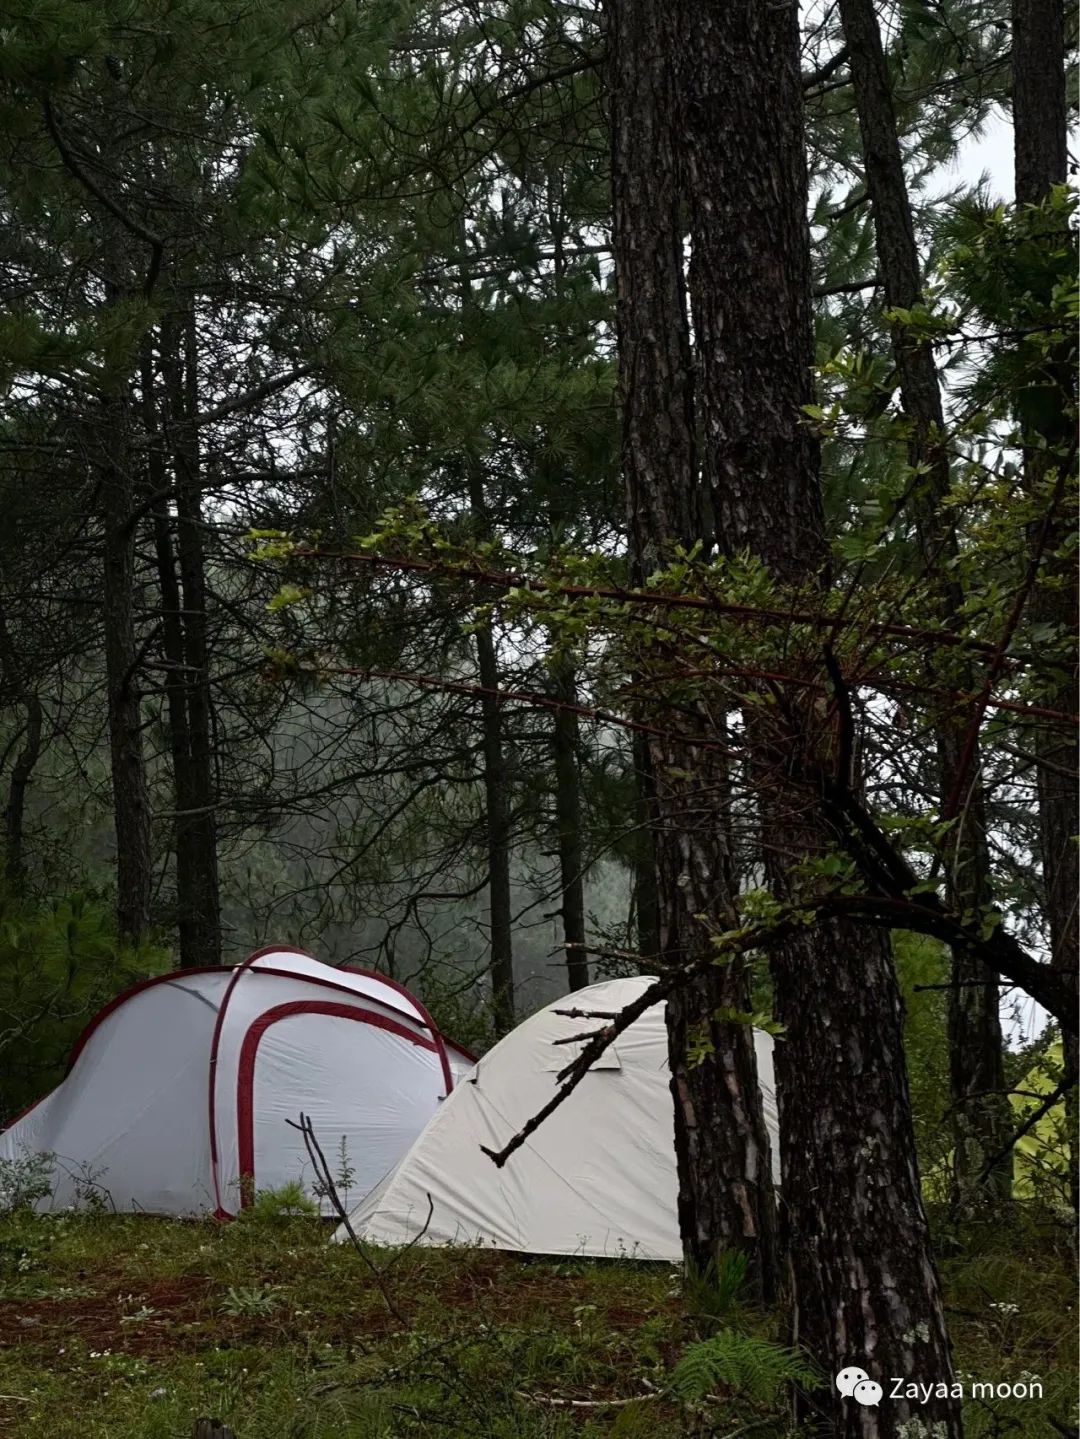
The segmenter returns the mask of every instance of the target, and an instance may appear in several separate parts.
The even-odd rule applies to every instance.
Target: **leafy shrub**
[[[0,1158],[0,1215],[9,1215],[21,1210],[33,1208],[37,1202],[48,1197],[52,1190],[55,1160],[53,1154],[24,1151],[13,1159]]]

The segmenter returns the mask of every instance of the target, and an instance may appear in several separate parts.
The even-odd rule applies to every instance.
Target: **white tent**
[[[440,1108],[392,1174],[359,1204],[350,1221],[357,1234],[380,1244],[482,1245],[528,1253],[630,1257],[675,1261],[682,1257],[677,1218],[672,1100],[663,1004],[650,1008],[620,1036],[567,1099],[499,1170],[480,1148],[498,1149],[556,1093],[558,1073],[579,1049],[572,1037],[596,1030],[596,1019],[569,1017],[567,1010],[615,1013],[640,996],[653,980],[638,977],[599,983],[553,1003],[526,1020],[485,1055]],[[755,1047],[766,1121],[772,1143],[774,1176],[779,1172],[771,1037],[756,1030]]]
[[[306,1113],[334,1173],[344,1143],[355,1193],[365,1193],[395,1165],[473,1060],[441,1037],[423,1005],[399,984],[375,973],[327,966],[296,949],[273,947],[259,951],[237,968],[179,971],[136,984],[102,1009],[78,1039],[65,1080],[0,1134],[0,1159],[45,1152],[55,1156],[53,1193],[44,1207],[67,1208],[93,1188],[117,1208],[180,1215],[210,1212],[228,1218],[257,1192],[300,1180],[311,1193],[312,1171],[302,1136],[286,1122]]]

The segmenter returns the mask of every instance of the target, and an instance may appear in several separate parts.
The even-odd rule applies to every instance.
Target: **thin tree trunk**
[[[41,753],[42,745],[43,711],[38,694],[31,693],[25,698],[26,721],[23,732],[23,743],[13,763],[4,815],[4,832],[5,854],[4,878],[10,888],[17,894],[24,890],[26,878],[26,867],[24,851],[24,829],[26,797],[30,779]]]
[[[683,0],[671,28],[677,66],[693,256],[691,287],[701,380],[705,467],[719,543],[730,552],[749,547],[782,582],[811,583],[827,571],[816,442],[802,421],[801,406],[812,399],[813,338],[797,8],[738,0],[718,9],[704,0]],[[944,1439],[961,1434],[960,1404],[936,1398],[921,1406],[887,1398],[890,1376],[951,1378],[951,1359],[920,1190],[903,1045],[901,1004],[887,941],[849,923],[815,926],[772,952],[776,1012],[786,1032],[776,1051],[783,1185],[796,1341],[808,1347],[829,1375],[848,1365],[861,1365],[887,1389],[881,1407],[864,1406],[829,1387],[827,1424],[838,1436],[885,1439],[916,1419]],[[790,855],[819,853],[831,840],[800,792],[786,792],[785,767],[753,749],[755,725],[746,719],[759,784],[770,887],[782,899],[790,887]]]
[[[149,927],[152,884],[151,819],[142,734],[141,700],[138,681],[139,649],[136,636],[135,597],[136,520],[134,516],[135,480],[131,448],[130,399],[127,380],[122,378],[102,393],[97,420],[97,445],[101,479],[100,488],[103,531],[103,583],[102,602],[108,719],[117,865],[117,924],[120,941],[139,944]],[[103,264],[106,274],[106,304],[112,306],[126,297],[127,280],[123,238],[117,224],[107,221]]]
[[[555,712],[553,732],[557,842],[560,871],[561,915],[569,987],[572,991],[583,988],[589,984],[589,968],[586,948],[581,804],[580,799],[579,736],[578,716],[572,709],[560,709]],[[556,696],[569,705],[576,703],[576,684],[572,666],[565,662],[557,665],[553,679]]]
[[[498,689],[500,685],[498,658],[492,627],[485,623],[476,627],[475,636],[479,680],[483,693],[480,699],[488,872],[490,939],[489,975],[491,980],[494,1027],[498,1037],[514,1028],[515,1012],[510,865],[511,814]],[[488,538],[493,530],[485,496],[483,469],[478,458],[470,452],[465,458],[468,503],[479,534]],[[460,217],[458,236],[460,257],[459,292],[463,310],[474,303],[466,264],[467,240],[464,212]]]
[[[134,604],[135,570],[135,522],[133,518],[133,483],[129,445],[129,403],[126,394],[116,390],[103,398],[99,418],[102,461],[103,573],[103,618],[108,717],[117,863],[117,923],[120,940],[134,944],[141,941],[149,926],[152,885],[150,809],[143,749]]]
[[[886,307],[912,309],[922,298],[921,270],[887,66],[873,0],[839,0],[860,129],[866,176]],[[963,949],[952,954],[952,984],[948,997],[951,1110],[954,1120],[954,1202],[963,1205],[975,1198],[973,1183],[984,1174],[987,1161],[1005,1147],[1012,1120],[1005,1090],[997,976]],[[924,469],[911,504],[926,576],[956,575],[950,563],[958,553],[957,538],[944,505],[951,485],[940,384],[932,348],[894,324],[892,340],[904,409],[912,423],[909,462]],[[957,912],[982,913],[992,905],[989,843],[978,753],[970,761],[968,788],[954,818],[956,832],[949,837],[946,874],[949,905]],[[938,721],[936,736],[939,791],[943,806],[952,795],[965,750],[967,715]],[[949,624],[962,611],[963,591],[954,577],[934,582],[942,623]],[[1007,1155],[990,1174],[984,1195],[1008,1195],[1011,1185],[1011,1156]],[[953,659],[949,671],[936,677],[954,688],[972,688],[971,673],[957,675]]]
[[[511,823],[499,701],[496,697],[500,681],[496,648],[490,626],[478,627],[475,635],[480,686],[485,690],[480,700],[481,714],[488,869],[490,940],[489,972],[491,977],[494,1026],[497,1035],[505,1034],[514,1027],[515,1019],[511,894],[509,853]],[[470,501],[474,514],[485,515],[482,481],[470,482]]]
[[[1013,0],[1013,117],[1016,202],[1020,205],[1039,205],[1048,198],[1053,187],[1067,182],[1068,170],[1064,5],[1061,0]],[[1046,728],[1037,732],[1039,832],[1052,965],[1070,980],[1075,995],[1080,951],[1077,900],[1076,837],[1080,829],[1079,793],[1075,777],[1077,758],[1075,739],[1061,730]],[[1033,618],[1075,637],[1078,628],[1074,561],[1066,545],[1073,517],[1065,513],[1054,525],[1045,548],[1043,580],[1033,595]],[[1074,434],[1067,412],[1068,396],[1064,388],[1043,438],[1050,452],[1033,444],[1025,445],[1025,482],[1029,492],[1036,493],[1047,480],[1053,453],[1064,454]],[[1077,1080],[1080,1075],[1080,1042],[1074,1034],[1064,1037],[1065,1075],[1075,1085],[1066,1098],[1070,1134],[1077,1134]],[[1073,710],[1077,691],[1076,664],[1062,671],[1060,687],[1047,703],[1067,713]],[[1072,1167],[1073,1207],[1080,1207],[1080,1174]]]
[[[683,232],[675,156],[681,143],[675,104],[671,46],[676,26],[656,0],[621,0],[608,6],[617,310],[623,428],[623,468],[627,491],[632,560],[639,575],[661,563],[674,544],[691,544],[703,533],[696,454],[693,381],[682,250]],[[740,966],[710,967],[701,980],[676,991],[667,1003],[667,1018],[679,1187],[678,1212],[686,1262],[703,1273],[727,1250],[742,1250],[751,1260],[757,1293],[769,1299],[776,1288],[775,1205],[751,1028],[721,1016],[749,1009],[746,976]],[[727,923],[732,914],[733,878],[722,814],[726,776],[689,742],[650,740],[648,758],[655,843],[660,963],[667,968],[702,959],[712,943],[702,915]],[[687,722],[700,732],[701,717]]]
[[[201,462],[197,432],[191,423],[198,410],[197,343],[194,311],[189,308],[164,330],[172,342],[163,358],[168,402],[176,511],[176,549],[182,593],[183,693],[186,710],[186,795],[178,799],[176,824],[178,912],[182,967],[210,967],[221,963],[221,939],[216,816],[217,792],[207,628],[207,601],[201,501]]]
[[[21,704],[27,716],[20,735],[21,747],[13,762],[4,814],[4,858],[3,879],[14,893],[21,894],[25,885],[24,827],[26,795],[32,773],[40,757],[42,745],[43,709],[38,694],[26,686],[22,663],[16,654],[7,623],[2,601],[0,601],[0,704],[15,706]]]
[[[553,748],[557,845],[560,870],[560,909],[568,982],[571,992],[589,985],[589,963],[586,947],[581,800],[580,742],[578,715],[572,707],[577,703],[576,678],[571,660],[563,657],[554,664],[552,677],[554,694],[569,707],[555,710],[553,725]],[[561,205],[561,177],[548,177],[548,217],[552,243],[554,293],[557,301],[561,300],[565,275],[564,228]],[[556,485],[561,477],[565,487],[568,477],[558,475],[550,458],[542,452],[537,462],[546,479]]]
[[[190,676],[185,638],[185,606],[178,576],[173,535],[174,522],[167,497],[156,501],[153,511],[155,554],[161,600],[162,656],[166,671],[165,689],[175,812],[174,835],[180,968],[193,968],[218,962],[208,954],[198,924],[192,922],[199,910],[200,871],[204,862],[192,835],[191,815],[199,809],[199,789],[193,771],[188,699]],[[149,342],[144,347],[142,378],[144,422],[149,439],[149,480],[152,493],[163,496],[167,486],[164,442],[155,401],[156,379]],[[167,344],[175,343],[175,333],[164,326],[163,340]]]

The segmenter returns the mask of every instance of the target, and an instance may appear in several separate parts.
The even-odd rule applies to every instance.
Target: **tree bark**
[[[129,441],[129,401],[125,392],[116,389],[103,397],[98,420],[102,473],[101,488],[103,529],[103,618],[109,736],[116,842],[118,935],[123,942],[139,944],[149,927],[152,884],[150,809],[142,739],[141,699],[138,684],[139,653],[135,627],[135,549],[134,490]]]
[[[103,581],[102,602],[108,719],[117,865],[117,925],[120,941],[138,945],[149,928],[152,884],[151,818],[142,736],[142,715],[138,676],[140,656],[136,635],[135,602],[136,519],[134,515],[135,477],[131,451],[130,396],[126,377],[110,384],[100,397],[96,434],[103,529]],[[107,306],[120,302],[127,293],[123,240],[116,224],[107,222],[104,261]]]
[[[185,627],[192,621],[179,578],[173,532],[176,523],[167,497],[154,503],[153,524],[156,563],[161,600],[161,637],[175,812],[176,915],[180,968],[206,967],[220,963],[216,842],[212,807],[205,825],[209,779],[205,754],[199,757],[193,744],[191,694],[200,687],[200,676],[191,669],[192,653]],[[159,421],[156,376],[150,344],[146,342],[142,365],[143,421],[149,438],[149,481],[152,494],[163,496],[168,488],[165,433]],[[169,422],[169,433],[183,425],[182,412],[172,422],[169,411],[178,401],[178,380],[174,372],[166,381],[159,407]],[[161,330],[163,348],[177,345],[176,327],[168,322]],[[171,487],[175,498],[179,486],[175,474]]]
[[[488,969],[491,983],[494,1027],[497,1037],[509,1032],[515,1025],[515,1013],[510,866],[511,811],[498,691],[500,680],[497,650],[491,625],[485,623],[476,626],[475,637],[479,681],[483,692],[480,700],[489,902],[490,954]],[[463,456],[468,504],[479,535],[489,538],[493,527],[486,499],[482,463],[474,453]],[[466,217],[463,210],[458,220],[459,292],[463,311],[474,304],[468,270]]]
[[[1013,113],[1016,204],[1037,206],[1047,199],[1053,187],[1067,182],[1068,170],[1064,5],[1061,0],[1013,0]],[[1080,829],[1080,807],[1075,777],[1077,754],[1073,737],[1049,727],[1037,732],[1039,839],[1052,964],[1067,980],[1075,997],[1080,956],[1076,875],[1076,837]],[[1066,545],[1073,517],[1066,513],[1054,521],[1045,549],[1042,578],[1051,582],[1037,585],[1033,598],[1033,618],[1075,637],[1078,627],[1074,562]],[[1054,453],[1065,454],[1074,434],[1067,410],[1069,396],[1062,388],[1045,434],[1025,433],[1025,482],[1029,492],[1037,492],[1048,477]],[[1066,1098],[1070,1134],[1077,1134],[1077,1081],[1080,1076],[1080,1042],[1075,1034],[1064,1036],[1065,1076],[1074,1086]],[[1060,685],[1047,703],[1068,713],[1074,708],[1077,689],[1076,664],[1062,671]],[[1074,1207],[1080,1207],[1080,1178],[1073,1164],[1072,1191]],[[1043,439],[1046,449],[1032,442]]]
[[[181,586],[182,682],[187,750],[183,799],[178,788],[175,833],[177,856],[177,888],[181,967],[211,967],[222,963],[216,815],[217,792],[207,624],[208,610],[201,502],[201,462],[197,432],[191,423],[198,411],[197,338],[194,310],[188,308],[162,329],[166,344],[163,356],[176,514],[176,552]]]
[[[764,560],[779,582],[811,583],[827,572],[817,446],[799,411],[812,397],[813,337],[797,8],[733,0],[719,10],[703,0],[682,0],[671,31],[676,55],[692,244],[691,292],[700,371],[706,475],[719,542],[730,553],[745,547]],[[865,1407],[831,1389],[826,1422],[837,1435],[882,1439],[916,1418],[942,1437],[961,1434],[960,1403],[935,1399],[921,1406],[887,1398],[890,1376],[951,1378],[951,1360],[916,1164],[903,1043],[901,1004],[887,940],[850,923],[832,922],[807,931],[772,952],[775,1008],[786,1033],[776,1052],[783,1185],[796,1341],[810,1349],[830,1375],[847,1365],[861,1365],[887,1389],[880,1407]],[[820,853],[831,837],[800,792],[787,792],[783,767],[755,749],[754,725],[747,715],[752,760],[758,763],[767,870],[773,891],[782,899],[790,890],[790,855]]]
[[[1064,0],[1012,0],[1012,28],[1013,121],[1016,201],[1020,204],[1040,204],[1054,185],[1065,184],[1068,173]]]
[[[4,814],[4,856],[3,879],[14,893],[21,894],[25,888],[26,870],[24,850],[24,828],[26,797],[29,782],[42,750],[43,707],[36,691],[27,685],[22,662],[16,653],[8,627],[2,599],[0,602],[0,702],[4,707],[22,705],[26,717],[20,736],[21,746],[13,762]]]
[[[26,796],[31,776],[40,756],[42,747],[43,709],[38,695],[30,692],[25,699],[26,722],[23,731],[23,742],[13,764],[4,815],[5,862],[4,879],[16,894],[23,892],[27,874],[24,851],[24,831]]]
[[[1005,1090],[997,976],[965,950],[952,953],[952,985],[947,996],[952,1114],[954,1126],[953,1199],[961,1207],[975,1199],[1009,1194],[1011,1184],[1011,1154],[986,1175],[986,1162],[1006,1146],[1012,1117]],[[847,46],[886,308],[912,309],[923,299],[921,270],[889,76],[873,0],[840,0],[840,14]],[[903,406],[912,423],[909,464],[925,468],[911,503],[924,571],[933,584],[942,622],[947,625],[960,613],[964,595],[950,564],[958,552],[957,538],[944,506],[951,484],[941,389],[930,343],[914,341],[901,324],[892,325],[892,342]],[[947,844],[946,877],[948,903],[955,912],[984,913],[992,904],[990,852],[978,753],[970,758],[967,788]],[[967,716],[961,713],[936,723],[938,789],[943,807],[952,794],[965,750]],[[968,665],[958,675],[953,657],[945,672],[931,661],[932,674],[952,688],[975,688]],[[972,1190],[981,1176],[986,1187],[979,1196]]]
[[[589,984],[589,968],[586,947],[584,889],[584,861],[581,837],[581,820],[578,716],[571,708],[555,711],[553,730],[553,746],[555,781],[555,806],[561,901],[560,908],[569,987],[572,992]],[[568,705],[576,704],[576,685],[573,670],[568,662],[557,664],[553,679],[557,696]]]
[[[677,28],[656,0],[621,0],[608,6],[617,320],[623,429],[622,460],[626,485],[632,562],[639,577],[664,562],[676,544],[692,544],[704,533],[696,451],[693,373],[686,303],[680,191],[677,176],[679,133],[672,51]],[[681,1232],[687,1264],[703,1273],[729,1249],[748,1254],[758,1294],[767,1300],[776,1288],[775,1205],[751,1028],[722,1016],[749,1009],[747,977],[741,965],[709,968],[702,979],[675,991],[667,1005]],[[700,916],[730,919],[734,883],[723,820],[724,775],[689,743],[649,739],[647,763],[656,865],[659,957],[662,967],[680,967],[707,955],[712,939]],[[692,733],[702,720],[689,717]]]

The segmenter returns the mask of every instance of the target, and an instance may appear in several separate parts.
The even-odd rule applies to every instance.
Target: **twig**
[[[976,1188],[986,1181],[1001,1161],[1008,1157],[1016,1145],[1077,1082],[1072,1076],[1065,1076],[1058,1084],[1052,1092],[1047,1095],[1043,1103],[1036,1108],[1013,1135],[1007,1144],[984,1165],[976,1183]]]
[[[574,1009],[557,1009],[552,1012],[561,1017],[591,1019],[597,1019],[612,1020],[618,1018],[618,1012],[611,1012]]]
[[[164,246],[161,238],[134,219],[89,175],[76,152],[65,141],[50,101],[46,98],[42,103],[46,126],[65,166],[86,190],[133,235],[151,248],[151,260],[144,282],[144,293],[148,298],[152,293],[160,271]]]
[[[572,1044],[590,1040],[604,1033],[604,1030],[596,1030],[583,1033],[575,1034],[552,1040],[551,1042],[553,1046]]]
[[[329,1200],[353,1247],[371,1273],[392,1316],[406,1329],[410,1323],[397,1306],[385,1278],[394,1261],[383,1270],[370,1257],[352,1226],[351,1218],[339,1194],[324,1153],[315,1136],[310,1117],[301,1112],[298,1122],[286,1120],[287,1124],[301,1133],[320,1188]],[[433,1201],[428,1194],[429,1212],[423,1227],[406,1248],[417,1242],[427,1230],[433,1211]]]
[[[609,1025],[589,1039],[578,1056],[555,1076],[560,1087],[554,1096],[522,1126],[499,1151],[481,1145],[483,1151],[500,1169],[553,1112],[562,1105],[613,1041],[650,1008],[666,999],[670,994],[688,984],[698,975],[731,957],[778,942],[802,927],[795,920],[786,920],[764,930],[741,931],[691,964],[670,970],[615,1016]]]
[[[520,572],[488,571],[480,567],[359,552],[325,550],[314,547],[298,547],[291,551],[292,558],[340,561],[405,572],[442,575],[471,581],[497,589],[521,589],[532,593],[579,598],[609,599],[624,604],[640,604],[659,609],[684,609],[785,624],[803,624],[820,629],[833,630],[836,620],[826,612],[787,610],[723,601],[712,596],[664,593],[638,589],[546,582]],[[995,644],[950,630],[910,626],[895,621],[862,621],[867,632],[923,644],[939,644],[990,655],[997,653]]]
[[[1038,579],[1038,574],[1050,535],[1053,519],[1064,492],[1066,476],[1070,473],[1077,446],[1075,440],[1067,462],[1061,466],[1050,503],[1043,518],[1036,541],[1032,549],[1027,569],[997,646],[991,656],[982,688],[974,703],[952,787],[941,815],[942,820],[951,820],[958,814],[967,779],[974,757],[982,721],[994,687],[1006,663],[1008,650]]]
[[[514,1390],[516,1396],[529,1402],[555,1407],[562,1407],[578,1409],[589,1409],[622,1407],[662,1397],[659,1391],[630,1397],[592,1400],[565,1398],[528,1393],[521,1390]]]

